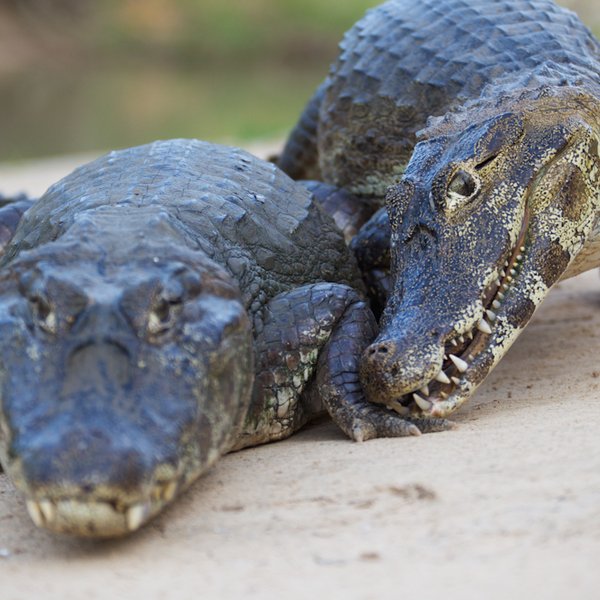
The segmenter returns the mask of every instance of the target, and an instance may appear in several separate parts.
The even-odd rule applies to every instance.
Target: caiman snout
[[[373,402],[389,405],[405,394],[419,389],[432,379],[439,372],[443,358],[442,346],[430,339],[428,343],[422,338],[408,340],[400,338],[384,338],[380,337],[364,351],[361,361],[360,370],[361,381],[368,399]],[[425,342],[417,344],[416,341]]]

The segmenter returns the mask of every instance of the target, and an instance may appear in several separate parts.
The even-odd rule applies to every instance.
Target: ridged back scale
[[[173,235],[173,243],[181,243],[181,235],[190,248],[202,250],[210,259],[224,266],[238,281],[246,308],[256,310],[269,298],[282,291],[307,283],[325,280],[344,283],[360,288],[361,284],[355,262],[330,218],[324,214],[304,187],[294,182],[273,165],[258,159],[243,150],[192,140],[155,141],[150,147],[144,146],[113,152],[76,170],[72,175],[51,187],[42,201],[26,214],[3,260],[4,265],[20,252],[68,235],[76,242],[88,227],[105,228],[107,235],[120,235],[124,244],[141,234],[151,241],[154,227],[164,233],[165,227],[173,227],[180,235]]]
[[[396,181],[409,159],[419,131],[440,116],[450,121],[461,113],[469,123],[469,112],[476,103],[495,103],[511,92],[537,89],[544,85],[563,86],[583,86],[600,97],[600,45],[575,14],[547,0],[468,1],[464,0],[392,0],[369,11],[344,37],[339,58],[332,66],[321,106],[318,130],[319,163],[324,180],[349,189],[361,195],[383,197],[388,186]]]

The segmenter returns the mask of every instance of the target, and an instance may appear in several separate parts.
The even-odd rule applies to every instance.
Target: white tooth
[[[50,522],[54,520],[56,513],[55,505],[49,500],[42,500],[38,503],[41,511],[46,521]]]
[[[497,287],[500,287],[501,286],[501,282],[500,279],[497,279],[495,283]]]
[[[443,370],[440,370],[438,374],[436,375],[435,380],[442,383],[446,384],[450,384],[450,380]]]
[[[463,337],[462,334],[459,338],[460,343],[464,343],[465,341],[464,335]]]
[[[452,339],[451,342],[452,345],[456,347],[458,344],[456,340],[457,339]]]
[[[467,333],[467,337],[468,336],[470,340],[473,340],[474,335],[472,331],[470,331]]]
[[[474,360],[474,358],[473,354],[469,354],[468,357],[469,360],[472,361]]]
[[[431,402],[414,393],[413,398],[417,404],[422,410],[427,411],[429,410],[431,406]]]
[[[502,285],[502,289],[506,290],[505,291],[509,289],[509,287],[508,283],[503,283]]]
[[[496,319],[497,315],[493,311],[488,309],[488,310],[485,311],[488,318],[491,322],[494,322]]]
[[[429,387],[427,384],[420,388],[420,392],[422,392],[425,396],[429,396]]]
[[[177,490],[177,481],[172,481],[166,485],[163,490],[163,494],[162,495],[164,500],[168,502],[173,499]]]
[[[521,252],[525,252],[525,246],[521,246],[520,249]]]
[[[127,526],[130,531],[133,531],[139,528],[144,521],[147,516],[149,505],[146,503],[132,505],[127,511],[126,516],[126,520]]]
[[[506,272],[503,268],[500,272],[501,277],[505,277],[506,276]]]
[[[450,358],[454,364],[461,373],[464,373],[468,368],[468,363],[456,356],[451,354]]]
[[[387,404],[388,408],[389,408],[399,414],[405,416],[409,414],[410,413],[410,409],[408,407],[404,406],[399,402],[397,400],[393,400]]]
[[[478,322],[477,327],[480,331],[487,334],[491,334],[492,332],[490,325],[483,318]]]
[[[445,392],[440,392],[440,394],[439,394],[441,398],[445,400],[446,398],[447,400],[448,394]]]
[[[454,375],[451,379],[454,384],[457,385],[460,383],[460,379],[458,377],[454,377]]]
[[[513,276],[513,277],[517,275],[517,273],[515,269],[511,269],[510,272],[511,276]]]
[[[505,261],[504,266],[507,267],[509,266],[509,261],[507,261],[509,260]]]
[[[509,282],[510,283],[513,279],[513,277],[509,275],[508,275],[506,279],[508,283]]]
[[[492,302],[492,306],[496,309],[499,309],[501,307],[501,303],[497,300],[495,300]]]
[[[31,500],[27,500],[26,505],[28,512],[31,518],[36,526],[41,527],[44,525],[44,520],[42,512],[39,505],[37,501]]]
[[[518,254],[516,257],[517,262],[518,261],[521,261],[523,259],[523,255],[522,254]]]
[[[498,292],[497,295],[497,296],[500,300],[504,300],[505,296],[502,292]]]
[[[448,356],[447,354],[443,354],[445,355],[443,356],[444,360],[448,360]]]

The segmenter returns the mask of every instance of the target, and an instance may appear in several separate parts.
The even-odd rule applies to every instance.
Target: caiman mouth
[[[459,331],[447,337],[444,349],[444,359],[441,368],[434,378],[418,390],[405,394],[400,398],[388,403],[388,407],[404,416],[445,417],[460,406],[483,380],[493,365],[489,361],[489,352],[496,342],[495,331],[504,302],[520,273],[526,251],[526,239],[530,218],[530,211],[526,207],[521,228],[513,249],[498,270],[496,279],[486,287],[481,297],[483,312],[479,320],[475,322],[465,331]],[[494,363],[500,359],[502,355],[494,357]]]
[[[46,496],[35,497],[31,496],[26,499],[26,507],[31,518],[36,526],[50,530],[54,532],[86,537],[113,537],[128,534],[138,529],[173,500],[182,486],[179,479],[174,479],[154,485],[148,498],[141,500],[127,502],[93,497],[93,493],[83,496],[65,496],[53,498]]]

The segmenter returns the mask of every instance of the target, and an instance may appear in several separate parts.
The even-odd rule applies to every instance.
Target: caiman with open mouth
[[[351,238],[368,214],[387,202],[361,229],[351,242],[377,306],[383,307],[380,335],[362,356],[361,377],[369,400],[391,407],[406,418],[447,416],[465,401],[507,351],[555,282],[600,264],[600,45],[574,14],[546,0],[422,0],[392,0],[372,10],[345,35],[339,57],[290,136],[279,163],[293,178],[321,180],[309,185]]]

